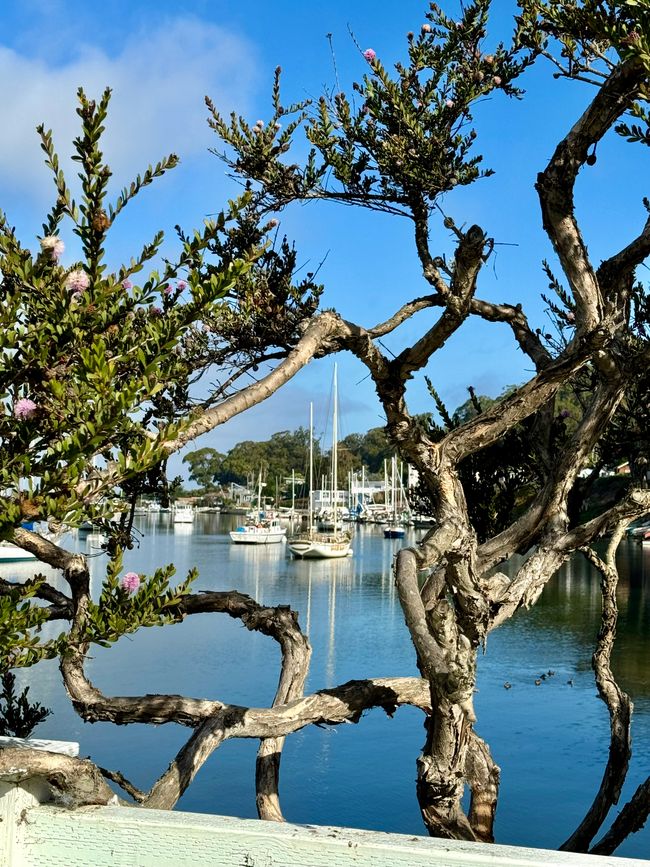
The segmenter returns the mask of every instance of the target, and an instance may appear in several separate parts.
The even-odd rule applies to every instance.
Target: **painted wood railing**
[[[462,867],[541,867],[545,864],[572,867],[649,867],[650,861],[636,861],[614,857],[597,857],[498,845],[486,845],[321,826],[282,824],[218,816],[111,806],[68,810],[51,802],[44,782],[34,779],[19,783],[0,782],[0,867],[150,867],[184,867],[188,865],[209,865],[213,867]],[[71,748],[62,743],[56,751]]]

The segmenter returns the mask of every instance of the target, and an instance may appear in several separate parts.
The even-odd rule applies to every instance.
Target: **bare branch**
[[[117,784],[124,791],[128,794],[138,803],[142,803],[146,798],[146,794],[132,783],[120,772],[107,769],[98,766],[98,769],[105,778]]]
[[[175,440],[164,443],[165,453],[172,454],[189,442],[220,425],[249,408],[258,404],[273,394],[321,351],[326,343],[338,334],[341,321],[334,313],[324,312],[312,319],[301,338],[284,360],[265,377],[234,395],[226,399],[219,405],[201,413],[183,430]]]
[[[646,222],[642,231],[638,237],[617,254],[602,262],[597,271],[598,280],[606,296],[610,294],[620,292],[621,284],[633,273],[634,269],[650,255],[650,216]]]
[[[149,695],[129,697],[107,697],[98,692],[97,700],[81,708],[75,700],[76,709],[85,721],[111,721],[119,724],[136,723],[164,724],[170,722],[193,727],[222,713],[227,729],[226,738],[241,737],[259,739],[270,737],[282,737],[311,724],[335,724],[347,721],[356,721],[364,710],[377,706],[395,707],[410,703],[424,710],[431,709],[427,682],[418,678],[380,678],[349,682],[339,687],[320,691],[275,708],[250,708],[213,701],[173,695]]]
[[[402,323],[421,310],[430,308],[436,306],[443,306],[445,302],[444,297],[439,294],[435,294],[414,299],[405,304],[388,319],[367,330],[368,335],[372,338],[382,337],[394,330]]]
[[[57,569],[65,570],[77,555],[62,548],[50,540],[36,533],[21,527],[13,529],[10,541],[36,556],[38,560]]]
[[[637,57],[618,65],[600,88],[591,104],[559,145],[544,172],[540,173],[536,184],[540,199],[544,227],[559,257],[577,303],[576,318],[579,333],[591,331],[601,322],[603,314],[603,301],[597,279],[575,217],[573,191],[578,172],[587,159],[589,148],[600,140],[620,115],[629,108],[646,76],[644,65]]]
[[[445,297],[445,310],[435,325],[412,346],[402,352],[395,360],[394,365],[402,379],[408,377],[412,372],[425,366],[433,353],[442,347],[449,337],[455,332],[470,313],[470,300],[476,288],[476,280],[483,261],[483,254],[487,239],[482,229],[478,226],[472,226],[463,236],[456,250],[452,284]]]
[[[595,518],[584,524],[576,527],[564,536],[561,543],[564,548],[571,549],[576,549],[584,547],[596,539],[610,532],[622,521],[626,524],[650,512],[650,491],[643,489],[633,489],[618,503]]]
[[[439,445],[449,461],[456,464],[469,454],[477,451],[493,443],[509,429],[535,412],[555,394],[561,383],[567,380],[589,360],[590,353],[585,345],[550,363],[533,378],[510,396],[497,403],[464,425],[451,431]]]
[[[520,305],[514,306],[507,304],[496,304],[475,298],[473,298],[470,305],[470,311],[488,321],[497,322],[504,322],[510,326],[521,349],[534,363],[537,371],[542,370],[551,360],[550,354],[537,335],[530,327]]]
[[[415,241],[417,253],[423,269],[423,274],[428,283],[444,298],[450,290],[429,250],[429,210],[422,196],[413,196],[411,207],[415,229]]]
[[[145,807],[152,809],[172,809],[190,784],[198,771],[216,748],[220,746],[225,736],[224,717],[221,712],[214,716],[206,719],[201,723],[188,741],[181,749],[166,771],[157,781],[142,802]]]
[[[599,842],[590,850],[590,854],[601,855],[608,855],[615,851],[618,847],[631,833],[635,833],[643,828],[650,812],[650,777],[648,777],[637,789],[632,797],[622,809],[609,830]]]

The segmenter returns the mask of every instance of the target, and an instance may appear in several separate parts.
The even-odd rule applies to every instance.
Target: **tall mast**
[[[309,503],[308,522],[310,537],[313,531],[313,402],[310,402],[310,423],[309,446]]]
[[[333,464],[332,469],[332,499],[334,511],[334,533],[337,533],[338,514],[336,498],[338,485],[337,468],[337,442],[338,434],[337,425],[338,421],[337,414],[337,405],[338,401],[337,388],[337,365],[335,362],[334,367],[333,394],[333,423],[332,434],[333,438],[332,449],[332,460]]]

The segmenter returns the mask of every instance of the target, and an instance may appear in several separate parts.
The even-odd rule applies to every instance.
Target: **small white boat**
[[[229,533],[232,542],[238,544],[256,544],[254,545],[279,543],[286,540],[286,529],[280,525],[279,519],[275,518],[270,520],[263,520],[238,527]]]
[[[9,563],[35,560],[36,556],[32,553],[13,544],[2,540],[0,543],[0,563]]]
[[[384,538],[394,539],[395,538],[403,538],[405,535],[405,528],[400,525],[389,525],[384,528],[383,532],[384,534]]]
[[[646,533],[650,531],[650,523],[646,522],[628,527],[626,531],[627,535],[631,537],[644,537]]]
[[[174,507],[173,516],[173,523],[188,524],[194,522],[194,510],[192,506],[186,506],[183,505]]]
[[[0,563],[9,563],[33,561],[37,559],[36,555],[8,541],[0,541]],[[52,532],[48,530],[41,532],[34,528],[33,524],[28,525],[23,525],[27,529],[31,530],[42,538],[55,544],[59,541],[64,532]]]

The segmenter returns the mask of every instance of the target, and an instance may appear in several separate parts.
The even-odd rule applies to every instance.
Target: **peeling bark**
[[[599,695],[607,706],[610,718],[610,743],[608,760],[599,789],[590,808],[581,823],[559,849],[571,851],[588,852],[590,844],[604,822],[612,805],[617,804],[627,776],[631,754],[631,719],[633,707],[630,697],[619,687],[611,668],[611,654],[614,646],[618,613],[616,594],[618,579],[615,556],[627,522],[622,522],[616,529],[609,544],[605,562],[591,549],[584,549],[584,554],[601,574],[602,607],[601,624],[592,661]]]
[[[471,791],[471,800],[468,818],[476,839],[482,842],[494,843],[494,823],[498,799],[500,779],[500,769],[493,760],[487,745],[476,733],[472,732],[471,741],[467,754],[465,768],[465,776]]]
[[[7,747],[0,750],[0,779],[17,783],[36,777],[41,777],[47,782],[55,799],[69,808],[93,805],[107,805],[116,801],[115,794],[105,781],[99,769],[89,760],[76,758],[40,750],[19,749]]]

